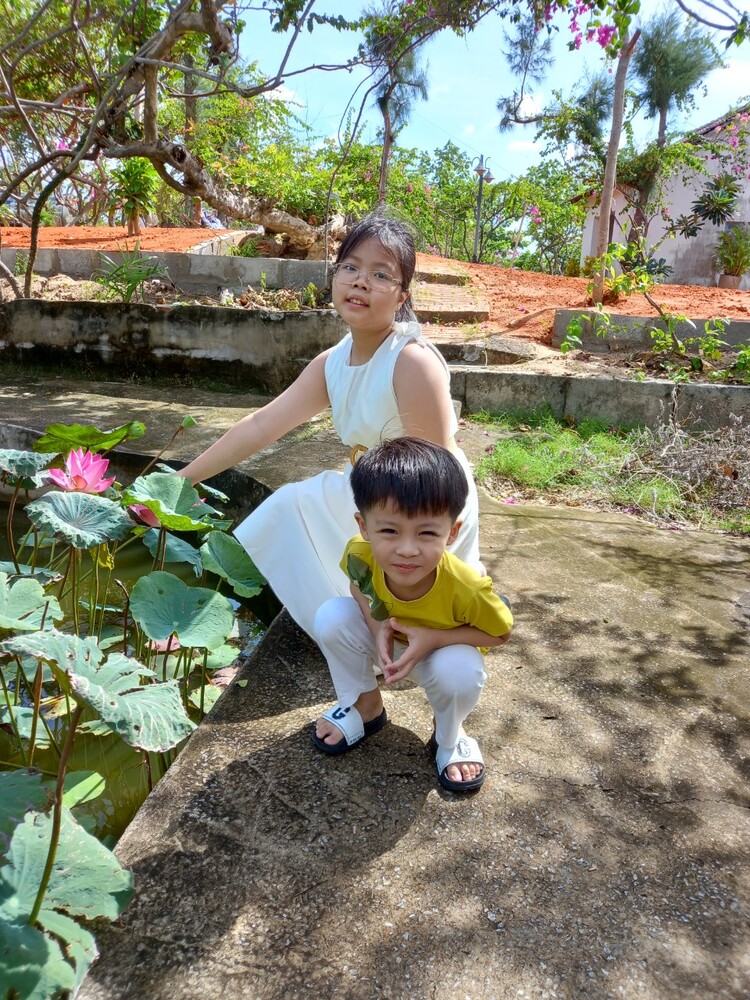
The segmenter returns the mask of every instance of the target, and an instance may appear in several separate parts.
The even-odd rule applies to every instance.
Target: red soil
[[[549,343],[552,331],[553,309],[558,308],[584,308],[587,304],[587,279],[552,276],[506,268],[494,265],[464,264],[474,283],[489,302],[490,314],[488,326],[495,333],[504,332],[517,334],[526,339]],[[684,315],[690,318],[720,318],[750,321],[750,291],[721,289],[712,287],[663,284],[655,286],[650,294],[665,312]],[[607,305],[611,313],[652,317],[658,315],[642,294],[634,294]]]
[[[74,249],[92,249],[105,251],[132,250],[138,239],[141,250],[160,251],[185,251],[227,231],[202,228],[144,228],[140,237],[127,237],[127,227],[77,226],[73,227],[40,227],[39,232],[39,246],[43,248]],[[28,249],[31,230],[17,227],[0,227],[0,247]]]
[[[587,303],[587,279],[546,275],[493,265],[461,264],[489,303],[490,311],[487,332],[506,332],[541,342],[548,342],[551,335],[554,308],[584,308]],[[655,286],[652,296],[666,312],[683,314],[693,318],[726,317],[732,319],[750,320],[750,291],[735,291],[713,287],[670,285]],[[128,238],[125,228],[98,227],[42,227],[39,231],[40,247],[101,249],[105,251],[134,246],[135,238]],[[206,229],[146,228],[139,239],[141,250],[185,251],[224,232]],[[652,316],[656,313],[642,295],[634,294],[608,306],[613,313]],[[29,248],[29,230],[16,227],[0,228],[0,247]],[[441,259],[420,255],[424,259],[439,263]]]

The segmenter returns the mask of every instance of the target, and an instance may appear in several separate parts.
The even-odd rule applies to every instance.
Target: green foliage
[[[130,302],[136,293],[140,293],[141,301],[145,301],[144,286],[146,281],[166,276],[162,266],[155,257],[141,254],[139,240],[132,250],[118,248],[122,260],[117,261],[103,253],[99,253],[101,266],[93,275],[93,280],[102,287],[108,297],[126,302]]]
[[[162,473],[141,476],[127,492],[105,476],[107,461],[82,450],[86,444],[102,450],[145,431],[135,423],[105,431],[79,425],[54,425],[41,437],[43,452],[0,451],[0,473],[12,492],[11,513],[23,489],[43,483],[52,488],[23,509],[30,523],[19,536],[10,516],[8,537],[12,559],[0,568],[0,977],[7,995],[46,999],[76,990],[96,954],[94,936],[79,920],[116,917],[129,898],[133,879],[91,834],[119,833],[112,816],[123,810],[132,816],[153,778],[157,780],[217,695],[209,673],[230,662],[236,651],[226,644],[236,618],[229,600],[207,585],[207,570],[196,547],[171,533],[171,527],[217,537],[204,547],[217,554],[214,587],[221,581],[241,593],[258,592],[263,580],[241,560],[238,543],[222,534],[228,524],[183,477]],[[122,550],[142,540],[153,552],[153,571],[127,588],[118,569]],[[162,568],[168,558],[182,563],[200,579],[191,587]],[[147,516],[159,526],[148,530],[136,520]],[[49,468],[66,454],[65,471]],[[188,416],[175,434],[196,423]]]
[[[721,232],[714,248],[714,261],[719,272],[731,275],[742,275],[750,270],[750,227],[746,225],[735,225]]]
[[[149,161],[138,156],[124,160],[112,173],[114,183],[112,187],[112,197],[114,206],[123,210],[128,220],[148,213],[153,209],[157,191],[160,181],[157,173]]]

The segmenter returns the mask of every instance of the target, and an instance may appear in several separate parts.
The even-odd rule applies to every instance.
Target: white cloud
[[[261,95],[267,99],[279,100],[298,107],[305,107],[304,102],[294,90],[282,84],[280,86],[265,92]]]
[[[470,135],[474,134],[476,130],[476,126],[474,124],[470,124],[465,127],[464,132],[465,134]]]
[[[537,147],[534,141],[530,140],[510,140],[507,145],[507,151],[513,153],[520,153],[533,152],[537,150]]]
[[[532,95],[526,94],[520,104],[519,113],[521,117],[530,117],[541,112],[543,105],[541,99]]]

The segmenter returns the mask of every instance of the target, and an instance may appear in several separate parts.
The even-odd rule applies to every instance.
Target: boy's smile
[[[407,601],[417,600],[427,594],[435,582],[437,566],[447,546],[453,542],[460,527],[460,521],[454,521],[448,513],[438,515],[430,514],[406,515],[390,501],[386,505],[370,509],[363,515],[358,512],[355,516],[363,538],[371,544],[374,559],[383,571],[388,588],[397,599]]]

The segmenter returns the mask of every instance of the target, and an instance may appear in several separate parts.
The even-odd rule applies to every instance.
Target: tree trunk
[[[198,116],[197,109],[197,100],[194,96],[186,96],[185,103],[185,134],[186,142],[190,142],[196,125]],[[201,220],[201,200],[187,195],[184,201],[184,211],[186,218],[191,219],[194,225],[200,226]],[[191,95],[195,94],[195,83],[193,75],[187,72],[184,76],[184,91],[186,95]],[[188,54],[184,57],[184,64],[189,67],[194,67],[194,61],[192,55]]]
[[[616,179],[617,159],[624,117],[625,87],[628,68],[633,51],[640,36],[640,30],[637,30],[631,39],[626,41],[620,53],[615,79],[613,103],[612,122],[599,210],[599,219],[595,257],[599,258],[606,252],[609,236],[609,222]],[[603,301],[604,281],[604,269],[600,266],[594,275],[592,296],[595,303],[599,304]]]
[[[379,180],[378,199],[378,206],[385,204],[387,191],[387,183],[388,161],[393,141],[393,137],[391,127],[390,113],[387,106],[383,110],[384,130],[383,147],[381,157]]]

